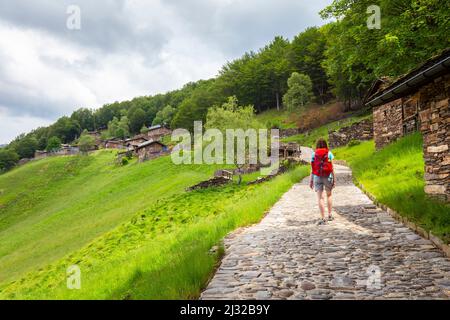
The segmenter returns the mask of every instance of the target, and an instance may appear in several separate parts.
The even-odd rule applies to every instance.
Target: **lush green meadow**
[[[414,221],[441,238],[446,242],[450,242],[450,206],[431,200],[426,197],[424,190],[424,164],[422,148],[422,136],[417,133],[401,139],[375,153],[374,141],[364,142],[355,146],[340,148],[333,150],[338,159],[345,159],[351,167],[354,175],[360,183],[382,203]]]
[[[26,165],[0,177],[1,200],[0,204],[1,280],[0,298],[15,299],[125,299],[196,298],[212,272],[221,252],[209,253],[211,247],[218,244],[225,235],[237,227],[257,222],[290,186],[308,173],[308,168],[301,167],[261,185],[248,186],[235,184],[201,191],[185,192],[185,187],[210,177],[217,166],[176,166],[166,157],[140,164],[132,163],[124,167],[114,165],[114,151],[101,151],[92,157],[62,157],[42,160]],[[74,263],[80,267],[82,275],[82,290],[68,290],[66,286],[66,268]]]
[[[185,187],[210,177],[217,167],[213,166],[184,166],[182,170],[171,162],[170,157],[166,157],[142,164],[134,162],[124,167],[119,167],[114,164],[116,151],[105,150],[91,156],[49,158],[33,162],[0,176],[0,285],[21,276],[25,271],[34,270],[58,259],[70,252],[79,249],[90,241],[129,219],[135,212],[147,208],[159,199],[173,196],[184,192]]]

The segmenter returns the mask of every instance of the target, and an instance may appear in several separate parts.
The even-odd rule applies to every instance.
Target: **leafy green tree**
[[[4,172],[11,169],[12,168],[16,165],[19,160],[19,156],[14,150],[2,148],[1,150],[0,148],[0,172]]]
[[[53,151],[59,150],[61,147],[61,141],[58,137],[54,136],[50,138],[49,137],[48,142],[46,147],[46,151],[50,152]]]
[[[58,119],[56,123],[49,127],[49,136],[56,136],[60,138],[63,143],[69,143],[76,139],[75,138],[79,136],[82,131],[78,122],[71,119],[71,118],[65,116]]]
[[[95,141],[93,137],[87,134],[82,134],[80,138],[79,137],[78,146],[79,148],[82,153],[85,154],[89,151],[93,149],[95,145]]]
[[[193,128],[194,121],[205,121],[207,112],[210,107],[222,102],[224,98],[218,91],[218,88],[214,80],[208,80],[200,83],[195,89],[190,96],[183,101],[178,108],[176,113],[172,121],[171,126],[173,128],[184,128],[190,130],[194,129]]]
[[[95,119],[93,111],[89,109],[85,108],[80,108],[72,113],[71,117],[71,120],[76,121],[79,125],[81,130],[85,129],[89,131],[94,131],[96,128]]]
[[[146,119],[146,113],[143,109],[139,108],[137,108],[130,114],[129,119],[129,128],[130,132],[134,134],[139,132],[143,125],[145,125]]]
[[[433,55],[448,47],[448,30],[450,30],[450,19],[448,19],[448,0],[381,0],[377,3],[381,9],[381,29],[368,29],[367,24],[368,15],[367,8],[374,3],[369,0],[335,0],[332,4],[320,12],[323,18],[337,20],[323,28],[327,42],[327,47],[323,64],[337,94],[346,104],[350,108],[359,104],[367,89],[375,79],[384,76],[397,77],[409,71]]]
[[[123,115],[119,121],[117,117],[114,117],[112,121],[109,122],[108,127],[108,135],[111,139],[111,137],[124,139],[130,135],[129,128],[129,121],[127,117]]]
[[[313,95],[312,90],[312,84],[311,80],[307,75],[301,74],[294,72],[288,80],[288,85],[289,89],[283,98],[284,104],[286,105],[287,109],[292,111],[299,107],[305,106],[310,100]]]
[[[210,129],[218,129],[225,135],[227,129],[241,129],[245,131],[249,129],[254,129],[263,128],[264,126],[258,122],[255,116],[254,107],[250,105],[246,106],[239,106],[237,97],[233,96],[228,98],[228,101],[220,106],[216,106],[209,109],[207,114],[205,128]],[[238,147],[236,142],[235,146],[234,159],[235,164],[238,169],[242,168],[245,164],[249,162],[249,157],[246,156],[245,163],[238,163],[237,152]],[[242,175],[239,169],[239,184],[242,179]],[[246,150],[249,144],[246,140]]]
[[[315,27],[311,27],[296,36],[293,40],[291,46],[291,50],[289,54],[289,60],[294,70],[300,73],[306,74],[310,77],[313,84],[313,91],[318,101],[324,104],[330,96],[328,78],[322,64],[325,58],[326,42],[326,38],[322,29]]]
[[[36,150],[37,150],[38,146],[38,142],[34,136],[24,136],[24,137],[18,140],[17,141],[17,142],[13,144],[13,148],[18,155],[19,155],[20,159],[27,158],[33,158]]]
[[[168,105],[165,107],[156,114],[156,116],[153,121],[152,125],[163,124],[169,124],[171,123],[176,112],[176,109],[171,106],[172,105]]]

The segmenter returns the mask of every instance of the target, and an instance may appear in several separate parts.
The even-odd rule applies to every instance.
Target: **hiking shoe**
[[[321,225],[325,225],[326,224],[326,220],[324,219],[320,219],[318,223],[316,224]]]

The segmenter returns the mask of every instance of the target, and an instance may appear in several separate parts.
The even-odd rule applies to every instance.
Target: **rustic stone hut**
[[[450,156],[449,152],[450,138],[450,110],[449,106],[450,90],[450,49],[447,49],[437,56],[433,57],[417,68],[390,84],[386,85],[386,81],[380,80],[372,86],[366,99],[366,106],[373,108],[374,138],[377,150],[407,134],[417,130],[422,133],[424,142],[423,148],[425,164],[425,193],[446,201],[450,201]]]
[[[133,136],[135,137],[125,140],[125,147],[128,148],[132,147],[133,148],[137,147],[141,144],[149,140],[146,135],[140,134],[142,135]]]
[[[281,159],[285,159],[290,160],[299,161],[301,156],[301,151],[300,146],[296,143],[280,143],[279,152],[279,158]]]
[[[160,156],[164,154],[168,151],[168,147],[162,143],[158,141],[146,141],[135,148],[135,151],[138,157],[140,163]]]
[[[107,140],[105,143],[105,148],[108,149],[124,149],[125,147],[125,143],[123,140],[117,139],[110,139],[112,140]]]
[[[158,140],[162,137],[168,135],[170,135],[172,132],[169,128],[163,125],[154,125],[156,126],[149,127],[148,130],[149,130],[146,135],[148,139],[157,140]]]

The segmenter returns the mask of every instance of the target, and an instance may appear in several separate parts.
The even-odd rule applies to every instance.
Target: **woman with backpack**
[[[326,223],[325,216],[325,209],[323,193],[324,188],[326,192],[328,212],[328,221],[333,221],[332,210],[332,190],[335,185],[335,176],[332,161],[334,157],[332,153],[329,151],[327,143],[324,139],[318,139],[316,146],[316,150],[313,152],[311,162],[312,170],[310,178],[310,188],[315,190],[318,199],[318,203],[321,215],[321,219],[318,224],[322,225]]]

